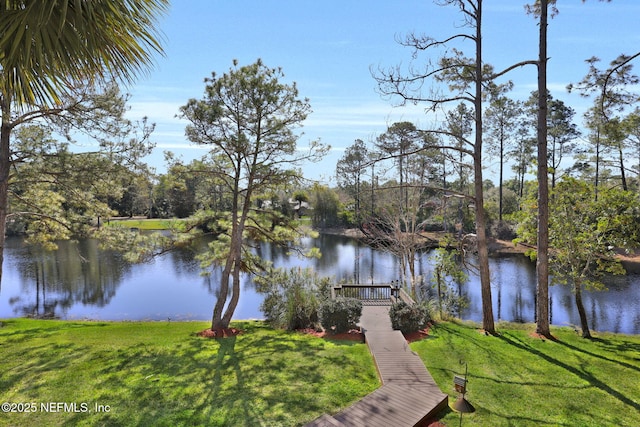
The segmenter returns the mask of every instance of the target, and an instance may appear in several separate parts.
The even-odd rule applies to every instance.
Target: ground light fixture
[[[476,411],[473,405],[466,400],[465,395],[467,391],[467,375],[468,371],[466,362],[461,361],[461,364],[465,364],[465,372],[464,376],[460,375],[454,375],[454,388],[459,394],[457,399],[451,406],[452,409],[460,413],[460,425],[462,425],[462,415],[465,413],[471,413]]]

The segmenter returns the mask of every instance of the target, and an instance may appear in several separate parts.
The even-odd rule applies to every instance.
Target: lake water
[[[194,258],[194,251],[181,250],[163,255],[148,263],[132,265],[125,263],[117,253],[101,251],[95,241],[62,242],[58,251],[46,252],[24,245],[19,238],[8,238],[0,294],[0,318],[49,315],[65,319],[128,320],[209,320],[216,296],[218,277],[215,271],[208,277],[202,277],[199,264]],[[301,259],[278,248],[263,243],[257,250],[278,267],[310,266],[321,275],[348,282],[383,283],[400,278],[400,265],[392,255],[365,246],[352,239],[322,234],[318,239],[306,239],[305,246],[319,246],[323,255],[320,259]],[[534,322],[535,306],[535,266],[525,256],[517,256],[491,259],[494,317],[503,321]],[[640,334],[640,274],[608,279],[608,291],[583,292],[584,304],[593,330]],[[552,323],[556,325],[579,325],[579,319],[572,292],[568,287],[553,285],[550,289]],[[262,297],[254,291],[251,280],[245,279],[239,304],[234,317],[238,319],[262,318],[259,308]],[[462,285],[460,291],[470,299],[470,305],[460,314],[463,319],[481,321],[480,279],[471,273],[468,283]],[[431,272],[430,254],[425,252],[417,262],[418,273],[429,279]]]

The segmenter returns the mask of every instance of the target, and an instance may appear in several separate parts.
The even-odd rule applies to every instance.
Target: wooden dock
[[[368,306],[363,306],[363,311],[360,324],[364,332],[366,341],[373,356],[382,384],[380,388],[344,410],[332,416],[326,414],[310,423],[306,427],[330,427],[347,426],[388,427],[421,426],[448,406],[448,396],[440,390],[417,354],[412,351],[401,332],[392,330],[389,314],[389,306]]]

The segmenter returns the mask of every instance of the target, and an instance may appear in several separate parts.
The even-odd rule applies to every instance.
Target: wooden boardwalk
[[[448,405],[448,396],[440,391],[418,355],[411,350],[401,332],[392,330],[388,306],[364,306],[360,323],[367,343],[373,356],[382,384],[380,388],[334,416],[325,415],[308,424],[307,427],[370,426],[390,427],[417,426],[432,418]]]

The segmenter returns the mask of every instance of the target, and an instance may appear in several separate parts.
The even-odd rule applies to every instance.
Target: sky
[[[157,125],[153,137],[158,147],[147,160],[160,174],[166,171],[163,152],[168,150],[188,161],[206,154],[205,149],[189,142],[183,134],[187,122],[176,117],[180,108],[191,98],[203,98],[204,78],[229,71],[235,58],[241,65],[248,65],[261,58],[267,67],[282,67],[285,83],[297,82],[300,97],[308,98],[313,111],[304,122],[298,145],[303,147],[316,140],[332,146],[331,151],[321,162],[303,166],[304,176],[334,186],[336,163],[355,139],[371,142],[394,122],[411,120],[421,129],[433,128],[439,117],[425,113],[426,104],[400,106],[400,100],[382,97],[371,74],[380,68],[425,64],[428,59],[437,60],[440,52],[412,58],[413,50],[398,43],[398,39],[411,33],[442,39],[462,31],[462,16],[454,6],[440,6],[430,0],[364,1],[348,0],[179,0],[174,0],[168,12],[159,22],[165,52],[164,56],[157,55],[154,67],[125,90],[131,94],[129,118],[136,120],[144,116]],[[548,87],[554,97],[560,99],[576,110],[576,123],[582,124],[582,115],[592,102],[566,91],[567,84],[579,82],[587,72],[585,60],[593,56],[599,57],[603,68],[621,53],[631,54],[640,50],[640,28],[636,25],[640,14],[640,0],[613,0],[610,4],[592,0],[563,0],[558,2],[560,13],[550,21],[548,36],[549,44]],[[526,14],[522,0],[485,0],[483,10],[483,32],[484,60],[500,70],[516,62],[537,59],[538,28],[535,18]],[[511,72],[504,80],[514,81],[514,88],[509,96],[525,100],[536,87],[535,67],[528,66]],[[473,52],[473,45],[457,45],[470,57]],[[493,167],[488,163],[488,177]]]

